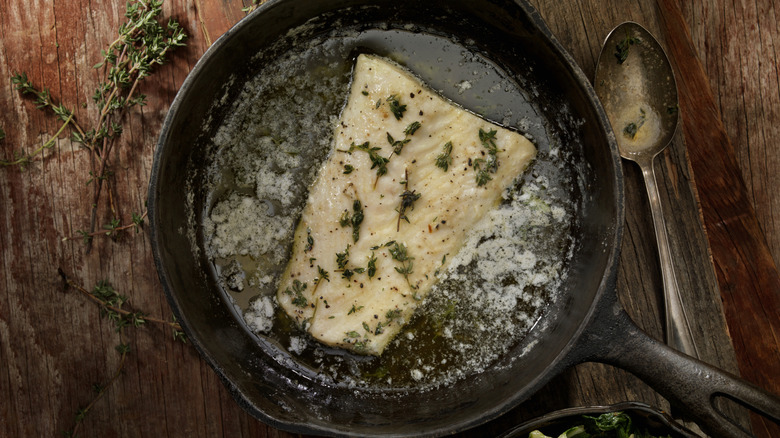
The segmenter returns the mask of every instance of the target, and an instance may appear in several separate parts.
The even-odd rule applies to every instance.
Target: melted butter
[[[653,147],[656,147],[662,134],[662,122],[658,113],[647,104],[643,102],[639,102],[633,104],[622,110],[619,114],[615,114],[613,125],[616,130],[620,130],[616,134],[618,142],[622,151],[629,152],[640,152]]]
[[[545,121],[531,101],[534,90],[453,41],[432,35],[393,30],[373,30],[332,35],[325,41],[297,49],[270,63],[248,84],[214,138],[208,206],[201,219],[207,255],[215,265],[227,300],[236,308],[237,319],[245,318],[249,330],[271,326],[256,333],[284,349],[301,374],[337,385],[401,389],[444,385],[482,371],[518,343],[540,318],[567,273],[567,262],[575,243],[573,239],[575,178],[565,159],[569,148],[547,130]],[[299,329],[281,309],[267,314],[292,246],[294,225],[299,219],[308,190],[328,152],[334,126],[346,96],[355,49],[391,57],[417,71],[429,85],[461,105],[531,136],[540,151],[530,171],[505,192],[500,205],[475,226],[460,254],[446,254],[448,267],[435,273],[442,278],[381,357],[368,357],[321,345]]]

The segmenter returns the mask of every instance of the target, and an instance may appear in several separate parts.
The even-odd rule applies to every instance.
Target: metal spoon
[[[655,38],[645,29],[637,23],[627,22],[618,26],[607,36],[598,61],[595,75],[594,88],[602,103],[611,122],[622,157],[637,163],[642,171],[650,202],[660,258],[665,298],[666,328],[666,341],[668,345],[693,357],[699,357],[692,335],[690,324],[680,297],[653,166],[654,158],[665,149],[674,135],[678,122],[678,100],[676,84],[671,66],[665,53]]]

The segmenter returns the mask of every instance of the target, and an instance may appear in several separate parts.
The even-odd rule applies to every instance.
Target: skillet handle
[[[573,355],[579,355],[579,361],[595,361],[617,366],[639,377],[676,406],[688,412],[707,434],[720,437],[748,437],[753,436],[718,410],[714,404],[716,397],[726,397],[780,424],[780,398],[727,372],[676,351],[650,337],[636,325],[619,305],[615,293],[613,305],[600,306]]]

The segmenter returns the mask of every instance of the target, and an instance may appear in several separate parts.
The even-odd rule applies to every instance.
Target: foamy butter
[[[662,118],[647,101],[650,91],[647,87],[647,82],[641,61],[632,55],[621,67],[619,71],[619,78],[606,84],[599,84],[603,103],[617,138],[621,151],[631,153],[637,153],[656,146],[662,131]]]
[[[282,309],[316,340],[328,345],[349,349],[362,354],[380,355],[406,322],[464,244],[468,231],[501,202],[502,193],[535,157],[536,149],[524,136],[491,123],[452,104],[426,88],[421,81],[397,65],[376,57],[360,54],[355,67],[349,97],[334,134],[333,150],[314,181],[294,237],[291,259],[281,278],[276,298]]]
[[[613,126],[621,130],[617,135],[617,139],[621,150],[625,152],[640,152],[657,145],[661,132],[661,119],[658,113],[652,109],[650,105],[640,102],[631,105],[621,112],[613,116],[615,119]]]

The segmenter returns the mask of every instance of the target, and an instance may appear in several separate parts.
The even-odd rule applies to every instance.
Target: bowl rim
[[[584,415],[602,414],[614,412],[639,412],[653,417],[659,421],[672,432],[687,438],[694,438],[700,436],[676,421],[669,413],[645,403],[634,401],[626,401],[608,405],[596,405],[571,407],[553,411],[524,422],[501,434],[498,438],[526,438],[531,431],[548,426],[552,423],[558,422],[562,423],[570,417],[580,417]]]

